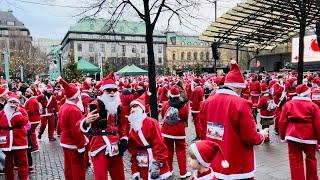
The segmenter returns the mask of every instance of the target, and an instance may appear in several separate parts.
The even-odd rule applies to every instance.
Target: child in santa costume
[[[188,120],[189,110],[189,106],[183,100],[180,96],[180,90],[175,86],[171,86],[169,93],[169,101],[164,104],[162,109],[161,116],[163,117],[164,121],[162,128],[162,135],[164,138],[164,142],[168,149],[169,154],[168,161],[171,173],[173,170],[173,158],[174,152],[176,152],[180,173],[180,178],[186,178],[192,175],[190,172],[187,172],[186,161],[186,135],[185,131],[186,125],[186,121]]]
[[[21,180],[29,180],[28,169],[28,164],[27,151],[28,147],[27,132],[26,126],[28,122],[28,117],[27,112],[22,108],[18,106],[20,102],[17,96],[13,92],[10,96],[7,103],[2,111],[0,111],[0,149],[4,152],[6,156],[5,161],[5,176],[7,180],[15,180],[14,169],[14,163],[18,168],[18,175]]]
[[[141,180],[139,179],[148,180],[155,179],[159,180],[168,178],[171,174],[167,163],[168,155],[168,151],[163,141],[161,134],[160,128],[156,120],[147,116],[145,112],[145,98],[146,94],[143,94],[142,96],[135,100],[131,102],[131,112],[128,118],[131,127],[129,135],[128,149],[131,154],[131,169],[134,180]]]
[[[317,142],[320,142],[320,109],[315,103],[311,102],[310,95],[310,89],[304,84],[297,86],[296,90],[297,96],[293,97],[291,101],[287,102],[284,106],[282,110],[279,122],[279,131],[281,138],[287,140],[288,144],[289,162],[290,162],[291,178],[293,180],[302,180],[306,179],[311,180],[318,180],[317,169],[317,160],[316,156]],[[306,174],[304,173],[303,152],[306,156]]]
[[[192,179],[195,180],[211,180],[215,177],[212,169],[210,166],[211,163],[214,159],[218,153],[222,155],[222,157],[224,157],[223,153],[220,147],[217,143],[207,140],[200,140],[195,143],[191,144],[188,153],[190,157],[189,162],[190,167],[194,170],[194,171]],[[220,165],[224,168],[228,168],[229,164],[227,160],[222,160]]]

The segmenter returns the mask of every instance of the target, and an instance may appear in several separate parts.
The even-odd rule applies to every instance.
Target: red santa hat
[[[81,87],[82,91],[87,91],[91,89],[91,85],[86,81],[84,81],[82,85],[82,89]]]
[[[0,97],[1,97],[7,94],[8,93],[8,89],[6,88],[0,87]]]
[[[274,80],[269,81],[269,88],[272,88],[277,82],[278,84],[278,80],[274,79]]]
[[[100,90],[102,91],[106,89],[117,89],[118,87],[115,81],[115,77],[113,72],[111,72],[108,76],[101,81],[99,85],[100,85]]]
[[[193,79],[194,83],[199,84],[201,80],[199,79],[201,78],[195,78]]]
[[[261,85],[261,93],[265,93],[268,92],[268,88],[267,84],[263,83]]]
[[[238,64],[237,64],[235,60],[232,60],[231,62],[231,66],[230,70],[226,76],[224,84],[225,86],[229,86],[237,88],[244,88],[246,87],[244,79],[241,72]]]
[[[11,93],[9,96],[8,103],[9,101],[13,101],[19,103],[20,103],[19,96],[14,93]]]
[[[48,84],[46,88],[46,90],[53,91],[53,88],[51,84]]]
[[[213,160],[219,152],[221,154],[223,161],[222,159],[221,166],[224,168],[228,168],[229,166],[229,165],[228,161],[225,160],[224,155],[219,145],[216,143],[212,141],[208,140],[201,140],[190,145],[191,150],[197,159],[200,164],[205,167],[210,167],[211,164]]]
[[[176,86],[172,86],[169,91],[168,93],[171,98],[180,97],[180,91]]]
[[[145,96],[150,96],[151,94],[151,93],[147,91],[144,93],[138,98],[134,100],[130,103],[130,106],[137,105],[139,105],[143,110],[144,112],[146,109],[145,105],[146,99],[147,97]]]
[[[303,97],[309,95],[311,92],[310,88],[307,87],[307,85],[303,84],[299,85],[296,87],[296,92],[298,96]]]
[[[217,76],[214,81],[216,85],[217,84],[219,86],[223,86],[224,85],[225,77],[226,76]]]
[[[58,81],[60,81],[61,82],[65,93],[67,99],[73,99],[79,96],[80,95],[80,91],[77,87],[67,83],[65,80],[60,77],[59,76]]]

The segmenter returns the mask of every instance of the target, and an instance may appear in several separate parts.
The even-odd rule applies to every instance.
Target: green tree
[[[74,53],[69,53],[68,58],[69,58],[69,62],[66,67],[65,72],[64,79],[65,79],[69,82],[70,82],[74,79],[78,80],[79,81],[83,80],[82,79],[82,76],[83,72],[77,69],[77,63],[75,61],[74,57]]]
[[[168,76],[172,75],[171,71],[169,67],[166,67],[165,71],[165,75],[169,75]]]
[[[201,64],[198,63],[194,65],[193,70],[196,75],[199,76],[202,74],[202,68]]]
[[[112,70],[112,69],[108,60],[105,60],[104,64],[103,65],[103,75],[104,77],[109,74]]]

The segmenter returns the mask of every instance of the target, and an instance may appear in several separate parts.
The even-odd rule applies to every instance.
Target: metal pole
[[[217,19],[217,0],[214,2],[215,10],[215,14],[214,19],[215,17],[215,23]],[[214,61],[214,73],[217,73],[217,65],[216,64],[217,60],[215,58]]]
[[[9,67],[9,59],[10,55],[9,52],[5,52],[4,55],[4,61],[5,71],[6,81],[8,82],[10,80]]]
[[[21,64],[20,69],[20,76],[22,83],[24,80],[23,67]]]
[[[237,42],[236,49],[236,62],[239,63],[239,44]]]

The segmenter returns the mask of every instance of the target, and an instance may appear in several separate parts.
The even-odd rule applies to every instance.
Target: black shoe
[[[194,142],[201,140],[200,139],[200,138],[196,137],[196,138],[191,141]]]

